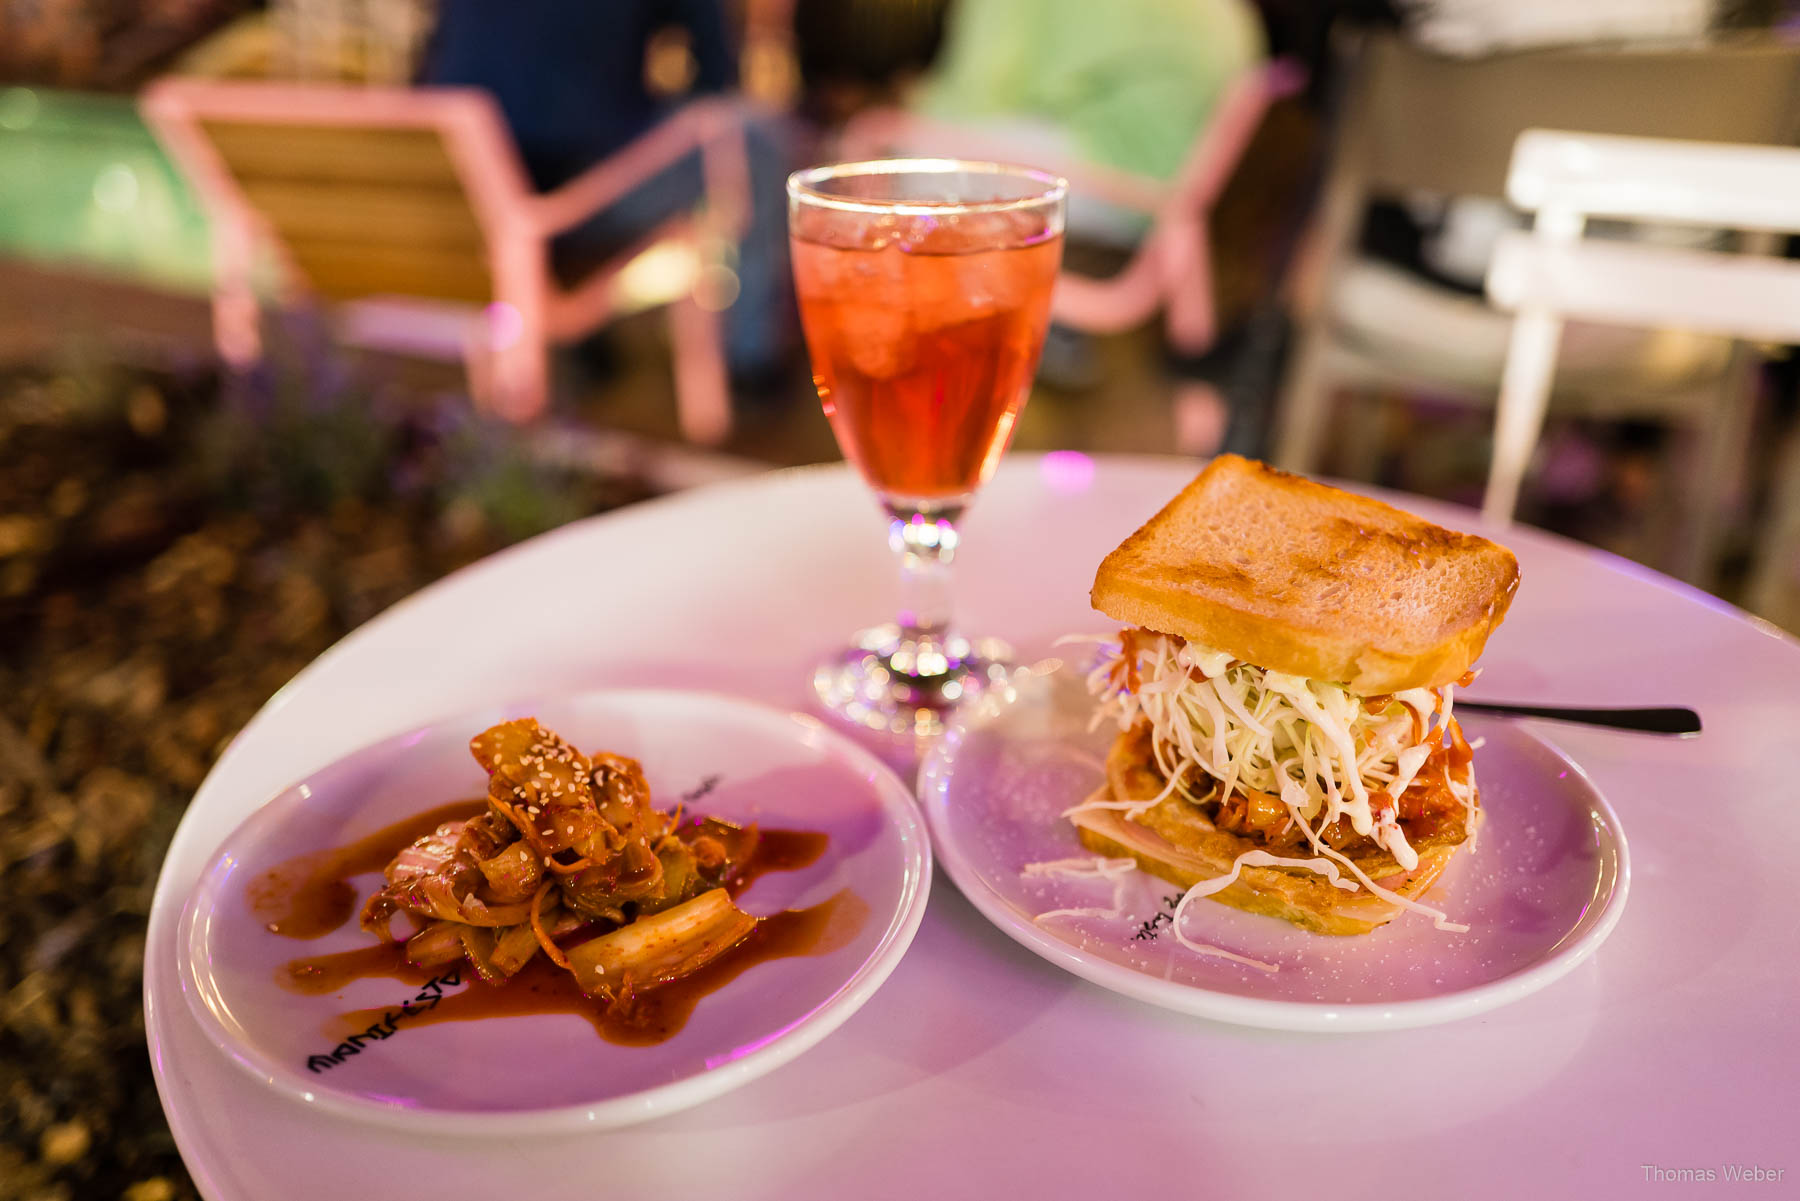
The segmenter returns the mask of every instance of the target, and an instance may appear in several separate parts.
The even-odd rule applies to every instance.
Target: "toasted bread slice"
[[[1351,936],[1370,932],[1398,916],[1402,908],[1364,891],[1350,893],[1332,886],[1323,876],[1274,868],[1246,866],[1232,884],[1206,898],[1245,911],[1278,918],[1320,934]],[[1076,815],[1077,836],[1084,847],[1097,855],[1134,859],[1141,869],[1184,889],[1229,872],[1231,859],[1221,865],[1182,850],[1156,833],[1123,818],[1113,810],[1092,810]],[[1382,885],[1412,900],[1427,890],[1437,879],[1456,851],[1452,846],[1421,855],[1420,866],[1406,881]]]
[[[1081,810],[1071,817],[1083,846],[1097,854],[1134,859],[1142,869],[1183,888],[1229,873],[1238,856],[1257,847],[1255,842],[1214,826],[1195,806],[1177,797],[1163,800],[1139,820],[1128,820],[1115,810]],[[1361,889],[1353,892],[1336,887],[1324,876],[1303,868],[1243,867],[1233,884],[1207,898],[1242,910],[1276,917],[1317,933],[1346,936],[1366,933],[1395,918],[1403,908]],[[1357,866],[1383,887],[1410,900],[1419,897],[1436,882],[1462,845],[1460,839],[1419,846],[1419,866],[1405,873],[1384,853],[1352,857]],[[1108,783],[1092,799],[1149,800],[1162,793],[1163,779],[1144,761],[1141,739],[1131,731],[1117,738],[1107,758]]]
[[[1347,493],[1231,454],[1215,458],[1189,486],[1102,561],[1090,596],[1094,608],[1123,622],[1202,643],[1257,666],[1335,683],[1363,696],[1452,683],[1467,671],[1506,612],[1518,582],[1517,560],[1509,550],[1481,537],[1447,530],[1383,503]]]

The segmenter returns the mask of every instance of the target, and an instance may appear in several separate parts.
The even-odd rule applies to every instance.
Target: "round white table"
[[[1277,1034],[1210,1023],[1128,1001],[1056,969],[993,928],[940,876],[915,944],[885,987],[847,1024],[793,1064],[709,1104],[623,1131],[519,1140],[415,1139],[329,1117],[278,1096],[223,1059],[189,1017],[172,970],[175,918],[202,865],[231,828],[282,786],[364,743],[454,712],[548,691],[649,684],[722,690],[789,707],[809,707],[809,667],[859,626],[889,616],[895,579],[875,504],[858,479],[837,467],[794,471],[698,490],[575,524],[488,559],[411,598],[349,636],[281,691],[233,743],[199,791],[170,848],[151,915],[146,973],[147,1032],[163,1102],[185,1159],[208,1198],[589,1197],[893,1198],[964,1197],[1620,1196],[1668,1179],[1653,1172],[1750,1165],[1783,1171],[1774,1193],[1800,1185],[1793,1127],[1800,1046],[1790,1015],[1800,991],[1800,937],[1789,876],[1800,829],[1800,644],[1697,592],[1627,562],[1525,529],[1501,533],[1523,564],[1518,600],[1483,658],[1482,696],[1567,703],[1692,705],[1707,723],[1703,738],[1680,742],[1557,725],[1538,728],[1585,768],[1621,815],[1636,875],[1622,924],[1594,959],[1543,992],[1474,1020],[1430,1029],[1355,1036]],[[1110,628],[1086,603],[1097,561],[1194,475],[1192,461],[1062,455],[1009,457],[968,518],[958,581],[964,627],[1036,648],[1062,633]],[[1417,513],[1464,529],[1482,528],[1470,512],[1402,498]]]

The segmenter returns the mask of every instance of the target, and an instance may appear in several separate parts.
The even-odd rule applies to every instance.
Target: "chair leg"
[[[1308,326],[1295,350],[1282,391],[1278,414],[1278,427],[1273,456],[1276,466],[1289,471],[1305,473],[1316,470],[1335,385],[1329,366],[1331,351],[1329,334],[1321,317]]]
[[[1216,340],[1212,271],[1206,228],[1201,221],[1171,223],[1162,230],[1154,245],[1163,278],[1165,333],[1171,348],[1179,355],[1198,357],[1208,351]]]
[[[1800,428],[1790,433],[1777,459],[1762,535],[1756,548],[1754,564],[1746,598],[1746,608],[1774,621],[1800,622]]]
[[[463,333],[462,356],[469,383],[471,397],[477,410],[518,424],[538,417],[548,406],[550,395],[550,352],[539,279],[528,272],[502,295],[512,298],[491,304],[472,315]]]
[[[462,338],[461,353],[471,400],[475,409],[480,412],[489,413],[498,411],[497,386],[495,379],[495,355],[485,315],[471,317],[466,326]]]
[[[1555,368],[1562,323],[1553,313],[1527,309],[1515,317],[1497,405],[1494,444],[1482,515],[1491,524],[1506,525],[1513,520],[1523,479],[1541,432]]]
[[[232,367],[245,368],[261,359],[260,308],[254,295],[249,288],[226,288],[216,292],[213,298],[213,323],[215,348],[221,359]]]
[[[515,344],[490,352],[484,373],[471,372],[471,384],[481,388],[476,397],[478,407],[511,422],[523,423],[537,417],[547,408],[549,397],[549,349],[541,342],[520,338]]]
[[[692,296],[685,296],[669,305],[670,333],[679,423],[684,436],[695,443],[712,446],[724,440],[731,427],[730,393],[719,328],[719,315],[700,306]]]
[[[1372,483],[1381,479],[1384,452],[1388,445],[1388,433],[1393,423],[1398,402],[1394,394],[1383,388],[1366,394],[1351,397],[1350,419],[1343,435],[1337,442],[1339,471],[1345,478]]]
[[[1754,355],[1745,347],[1734,348],[1733,361],[1720,378],[1710,404],[1705,405],[1698,447],[1694,447],[1688,514],[1672,564],[1673,572],[1686,581],[1705,588],[1715,571],[1719,536],[1728,510],[1742,486],[1758,396]]]
[[[260,308],[250,278],[253,247],[248,232],[236,222],[222,218],[216,222],[212,244],[215,283],[212,300],[213,333],[216,350],[222,360],[231,367],[244,368],[261,358]]]
[[[1219,453],[1224,444],[1230,420],[1229,405],[1215,386],[1204,381],[1190,380],[1176,384],[1173,399],[1175,449],[1180,453],[1203,457],[1211,457]]]

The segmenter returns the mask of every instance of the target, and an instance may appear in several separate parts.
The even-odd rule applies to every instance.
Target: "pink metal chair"
[[[1112,333],[1138,326],[1161,311],[1170,348],[1183,355],[1200,355],[1212,346],[1217,333],[1207,231],[1210,214],[1271,102],[1298,90],[1305,78],[1293,62],[1278,59],[1249,70],[1234,80],[1173,181],[1166,182],[1084,162],[1033,162],[1068,178],[1072,194],[1084,194],[1122,209],[1149,215],[1153,223],[1125,267],[1113,276],[1098,279],[1065,270],[1058,282],[1053,311],[1057,320],[1092,333]],[[840,146],[845,158],[869,157],[896,150],[980,159],[1008,159],[1008,147],[989,133],[927,119],[902,109],[882,108],[861,113],[846,126]]]
[[[577,340],[627,310],[667,306],[681,429],[693,441],[716,442],[729,430],[730,403],[719,329],[720,299],[708,285],[707,255],[736,236],[748,216],[749,178],[741,115],[728,101],[697,100],[605,161],[549,194],[533,191],[497,107],[485,93],[467,88],[365,88],[169,78],[154,83],[141,100],[145,117],[201,197],[213,222],[215,342],[226,362],[242,365],[261,355],[253,271],[265,246],[279,266],[278,300],[308,295],[339,303],[339,329],[349,340],[463,359],[477,404],[511,420],[524,421],[543,411],[549,395],[549,345]],[[584,221],[696,148],[701,152],[708,199],[699,215],[678,217],[567,289],[556,283],[549,260],[550,239]]]

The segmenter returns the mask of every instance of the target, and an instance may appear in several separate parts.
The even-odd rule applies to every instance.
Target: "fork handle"
[[[1459,699],[1455,701],[1455,709],[1502,716],[1538,718],[1638,732],[1687,737],[1698,736],[1702,731],[1701,719],[1695,710],[1681,707],[1610,708],[1606,707],[1574,707],[1529,705]]]

